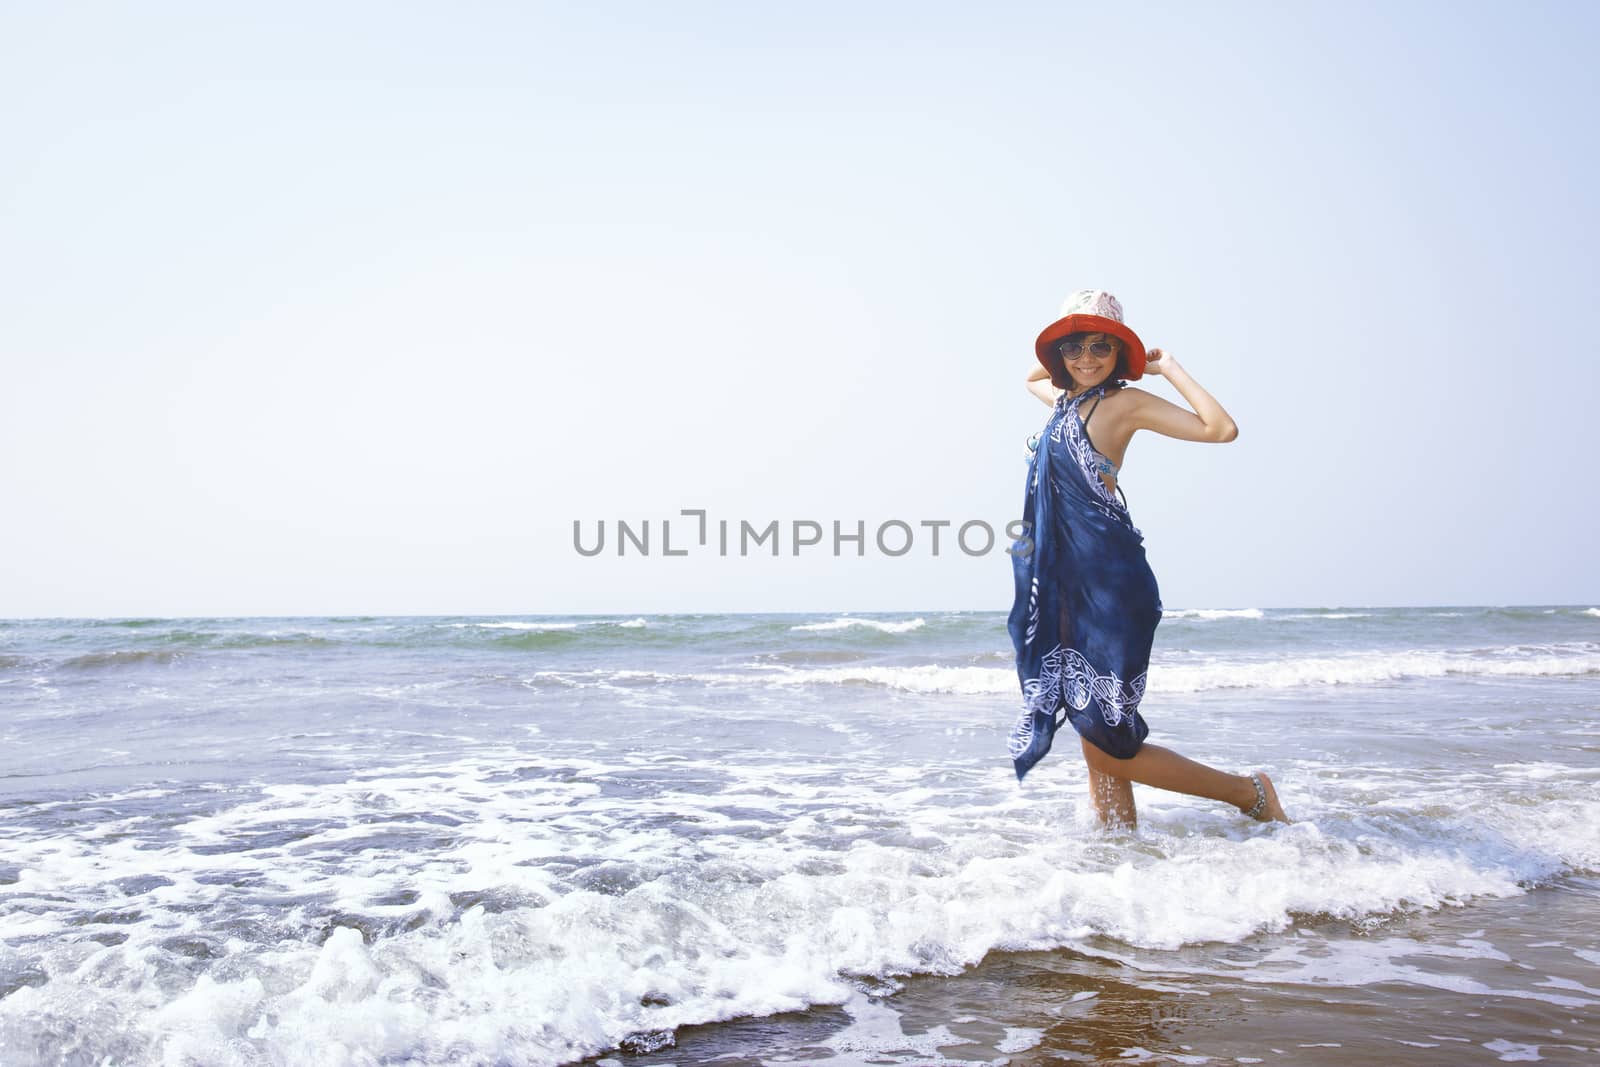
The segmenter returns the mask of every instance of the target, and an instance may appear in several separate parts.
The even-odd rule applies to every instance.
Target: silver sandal
[[[1267,794],[1259,773],[1253,772],[1248,776],[1255,788],[1257,800],[1255,804],[1243,813],[1249,818],[1258,821],[1266,809],[1267,801]]]

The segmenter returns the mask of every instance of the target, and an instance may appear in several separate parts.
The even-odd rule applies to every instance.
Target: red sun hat
[[[1083,289],[1070,294],[1062,304],[1059,318],[1048,326],[1037,338],[1035,348],[1037,357],[1054,379],[1066,375],[1059,349],[1059,343],[1071,334],[1083,332],[1101,332],[1122,340],[1126,358],[1127,380],[1136,380],[1142,377],[1146,363],[1145,347],[1138,336],[1124,324],[1122,305],[1110,292],[1096,289]]]

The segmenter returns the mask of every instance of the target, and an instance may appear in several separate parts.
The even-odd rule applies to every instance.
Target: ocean
[[[1228,770],[1269,769],[1294,825],[1260,825],[1219,804],[1136,786],[1137,829],[1097,829],[1072,735],[1019,785],[1005,750],[1020,698],[1003,612],[0,621],[0,1065],[324,1065],[1059,1064],[1595,1064],[1600,1053],[1600,607],[1168,610],[1157,633],[1143,709],[1153,741]]]

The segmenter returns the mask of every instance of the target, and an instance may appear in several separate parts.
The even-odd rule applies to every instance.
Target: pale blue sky
[[[1024,440],[1049,414],[1022,386],[1034,338],[1072,288],[1111,288],[1145,342],[1168,349],[1235,414],[1239,441],[1211,447],[1140,437],[1128,451],[1123,482],[1168,606],[1600,602],[1590,424],[1600,378],[1588,309],[1595,301],[1598,8],[1591,4],[597,4],[210,4],[8,5],[0,11],[0,481],[0,616],[353,613],[1008,609],[1010,566],[1004,554],[847,558],[579,557],[571,522],[655,520],[701,506],[716,520],[1009,521],[1021,511]]]

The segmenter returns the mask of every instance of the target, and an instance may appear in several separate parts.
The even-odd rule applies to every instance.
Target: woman
[[[1024,515],[1028,533],[1012,546],[1016,597],[1008,625],[1015,648],[1025,704],[1009,744],[1019,780],[1049,751],[1055,731],[1067,720],[1075,727],[1088,766],[1092,804],[1102,825],[1136,824],[1131,782],[1226,801],[1257,820],[1289,822],[1266,773],[1234,776],[1143,741],[1149,729],[1139,712],[1152,640],[1161,612],[1158,587],[1116,481],[1128,444],[1137,430],[1148,430],[1182,440],[1220,443],[1235,440],[1238,431],[1228,412],[1167,353],[1145,347],[1124,322],[1120,302],[1104,290],[1081,290],[1068,297],[1058,318],[1036,340],[1037,365],[1027,376],[1028,389],[1056,410],[1037,438],[1029,468]],[[1122,383],[1148,374],[1168,378],[1192,410]]]

